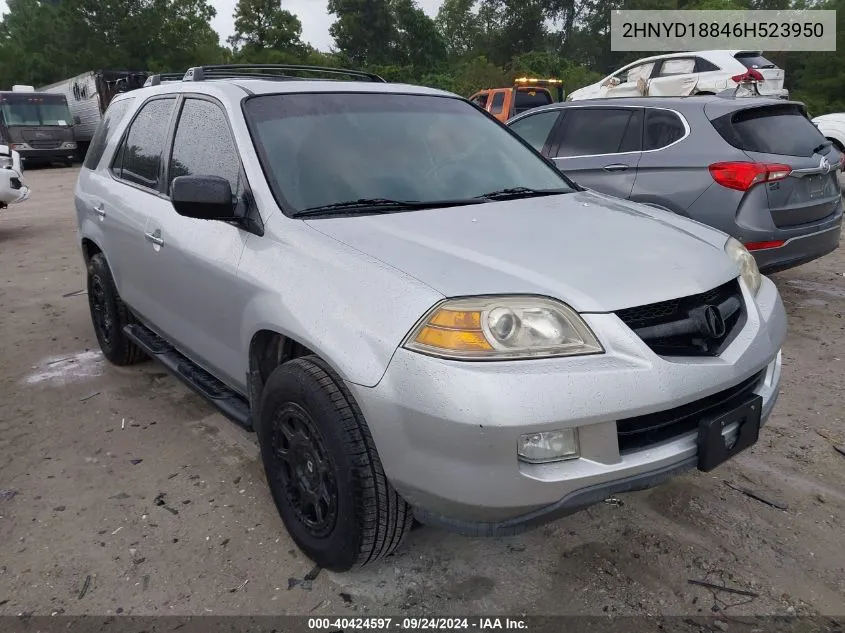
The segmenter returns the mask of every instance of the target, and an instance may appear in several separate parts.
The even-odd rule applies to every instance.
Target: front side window
[[[567,113],[562,125],[559,148],[556,153],[557,157],[565,157],[611,154],[621,152],[631,117],[634,110],[629,108],[572,108]]]
[[[646,82],[650,77],[654,66],[654,62],[648,62],[650,63],[641,64],[633,67],[627,70],[625,76],[625,83],[636,83],[641,78]]]
[[[548,111],[528,116],[515,122],[510,126],[512,130],[518,134],[538,151],[542,151],[551,132],[553,127],[561,114],[557,111]]]
[[[112,103],[107,110],[96,131],[92,138],[84,160],[83,166],[88,169],[95,169],[99,163],[115,128],[126,113],[130,104],[132,103],[132,99],[128,98],[123,100]]]
[[[465,101],[453,98],[423,95],[349,93],[307,94],[262,95],[245,101],[244,110],[262,165],[279,202],[294,211],[363,199],[381,198],[430,203],[440,201],[472,198],[504,188],[569,189],[572,183],[504,128]]]
[[[169,167],[169,187],[175,177],[192,175],[197,176],[218,176],[227,179],[231,184],[233,193],[237,196],[239,185],[240,162],[224,111],[217,105],[206,100],[187,98],[184,103],[177,126]]]
[[[129,182],[151,189],[158,189],[160,176],[161,160],[172,110],[175,103],[175,98],[154,99],[143,105],[133,121],[112,165],[112,169],[116,176]]]

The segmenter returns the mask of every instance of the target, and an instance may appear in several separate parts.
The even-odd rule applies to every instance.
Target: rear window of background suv
[[[744,151],[803,157],[811,157],[818,146],[825,141],[823,136],[797,105],[785,104],[781,105],[750,108],[728,114],[711,121],[714,127],[729,144]]]
[[[775,64],[761,55],[744,55],[740,53],[735,56],[736,59],[743,64],[746,68],[767,69],[777,68],[776,64]]]

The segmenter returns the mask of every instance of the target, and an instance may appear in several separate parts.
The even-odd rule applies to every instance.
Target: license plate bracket
[[[823,196],[826,187],[827,181],[825,177],[818,175],[808,177],[808,182],[807,184],[810,198],[815,199]]]
[[[759,437],[763,398],[757,394],[748,399],[742,404],[723,414],[702,420],[699,424],[698,435],[698,469],[705,472],[709,472],[727,460],[756,443]],[[728,445],[723,431],[735,423],[739,424],[732,445]]]

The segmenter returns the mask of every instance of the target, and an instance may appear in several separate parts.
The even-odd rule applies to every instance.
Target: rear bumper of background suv
[[[820,228],[806,234],[788,237],[782,245],[771,248],[759,249],[752,251],[759,268],[765,274],[769,274],[807,263],[830,253],[839,247],[842,225],[842,211],[831,221],[827,222],[828,226]]]
[[[780,349],[786,336],[786,313],[774,284],[766,278],[755,301],[742,286],[748,316],[741,332],[717,357],[659,357],[613,313],[583,315],[607,351],[595,356],[508,362],[463,362],[438,359],[398,348],[382,380],[373,388],[348,384],[368,422],[388,478],[400,494],[413,505],[419,520],[468,534],[507,534],[572,512],[617,493],[651,486],[696,465],[698,448],[694,429],[645,447],[620,452],[616,421],[663,412],[740,388],[761,395],[764,422],[777,399],[781,369]],[[573,427],[578,427],[580,458],[544,464],[529,464],[516,458],[519,435]]]

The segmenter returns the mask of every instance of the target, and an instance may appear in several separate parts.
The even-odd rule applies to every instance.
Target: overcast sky
[[[321,50],[328,50],[333,43],[328,31],[334,16],[329,15],[326,10],[327,0],[282,0],[283,7],[297,15],[302,23],[303,29],[302,39]],[[233,21],[232,17],[237,0],[209,0],[217,11],[217,15],[211,24],[221,36],[221,41],[225,43],[226,38],[232,34],[233,28]],[[442,3],[442,0],[417,0],[418,4],[428,14],[433,17]],[[0,14],[6,11],[6,0],[0,0]]]

